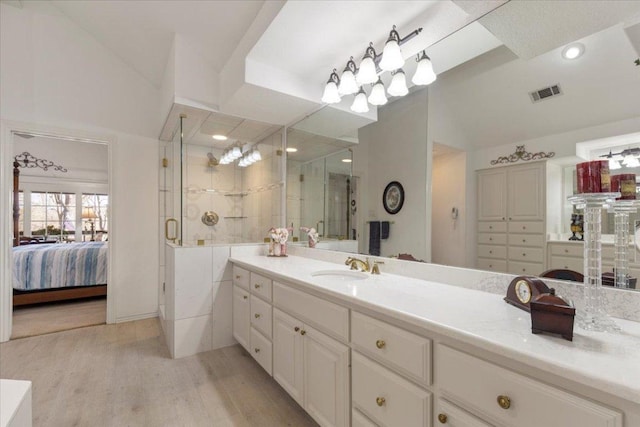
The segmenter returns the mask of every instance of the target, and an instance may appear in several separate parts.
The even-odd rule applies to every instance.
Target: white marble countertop
[[[264,256],[237,256],[230,259],[234,264],[341,299],[354,308],[365,307],[405,322],[464,342],[494,353],[511,358],[584,385],[624,398],[640,404],[640,323],[621,319],[615,319],[622,329],[620,334],[589,332],[574,326],[573,342],[549,335],[535,335],[531,333],[531,322],[529,313],[505,303],[500,295],[424,280],[389,274],[371,275],[364,280],[337,280],[328,276],[311,276],[312,272],[322,270],[348,270],[348,266],[302,257],[272,258]]]

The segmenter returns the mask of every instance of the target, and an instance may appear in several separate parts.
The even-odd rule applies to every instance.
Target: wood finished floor
[[[239,345],[175,360],[170,359],[157,318],[120,324],[95,326],[16,340],[0,344],[0,378],[33,380],[33,426],[151,426],[313,426],[317,425],[259,365]]]
[[[61,302],[40,304],[28,306],[14,307],[12,333],[11,339],[28,337],[106,323],[106,297]]]

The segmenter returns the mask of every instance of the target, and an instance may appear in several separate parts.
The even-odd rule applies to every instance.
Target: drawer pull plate
[[[441,413],[439,414],[438,415],[438,419],[440,423],[445,424],[447,422],[448,418],[446,414]]]
[[[376,404],[381,407],[382,406],[386,403],[386,399],[383,397],[377,397],[376,400]]]
[[[294,331],[297,332],[301,329],[300,328],[296,326],[295,328],[294,326]]]
[[[379,349],[381,349],[385,347],[386,346],[386,342],[383,340],[377,340],[376,343],[376,347]]]
[[[503,409],[509,409],[511,405],[511,401],[509,397],[504,395],[499,395],[497,398],[498,405]]]

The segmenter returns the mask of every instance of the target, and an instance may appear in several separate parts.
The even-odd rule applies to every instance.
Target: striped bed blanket
[[[14,262],[13,275],[13,288],[22,291],[69,287],[100,285],[107,283],[107,242],[82,242],[84,243],[61,244],[39,244],[13,247],[13,258]]]

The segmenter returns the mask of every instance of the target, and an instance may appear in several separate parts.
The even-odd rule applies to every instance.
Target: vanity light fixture
[[[287,147],[286,150],[286,152],[290,153],[294,153],[298,151],[298,149],[294,147]]]
[[[435,81],[437,77],[433,69],[433,66],[431,60],[424,49],[421,54],[417,56],[416,60],[418,64],[416,71],[411,81],[416,85],[427,85]]]
[[[600,157],[609,159],[609,170],[621,169],[620,161],[613,157],[622,157],[623,159],[621,163],[626,167],[640,167],[640,160],[637,158],[640,157],[640,148],[636,147],[632,148],[629,148],[617,153],[612,153],[611,151],[607,154],[601,155]]]
[[[224,141],[228,139],[228,137],[224,135],[220,134],[215,134],[211,136],[213,137],[212,138],[219,141]]]
[[[358,67],[351,56],[348,60],[340,78],[334,68],[324,88],[322,102],[329,104],[339,103],[342,96],[356,94],[351,110],[358,112],[368,112],[368,106],[364,105],[361,99],[366,103],[366,95],[362,86],[368,84],[373,84],[372,92],[369,101],[374,105],[384,105],[387,101],[380,75],[385,71],[392,71],[393,75],[388,94],[392,96],[403,96],[407,94],[406,79],[404,72],[401,68],[405,63],[400,46],[415,37],[421,32],[422,28],[415,29],[405,37],[401,38],[394,25],[385,44],[382,54],[377,54],[372,42],[370,42]],[[425,85],[435,80],[435,75],[429,59],[423,51],[423,55],[429,63],[425,65],[419,61],[424,58],[418,57],[419,65],[417,70],[427,68],[426,77],[418,75],[417,79],[421,82],[416,84]]]
[[[562,57],[566,59],[572,60],[582,56],[585,50],[585,46],[581,43],[572,43],[564,48],[562,51]]]

